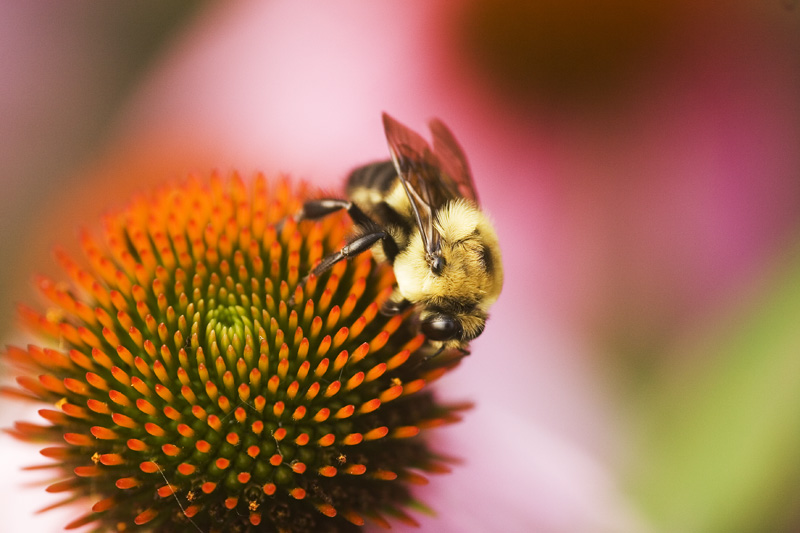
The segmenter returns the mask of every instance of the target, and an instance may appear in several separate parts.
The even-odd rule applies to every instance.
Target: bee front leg
[[[400,293],[396,287],[392,295],[383,304],[380,310],[383,315],[388,316],[393,316],[401,313],[407,309],[411,304],[411,302],[403,297]]]
[[[445,349],[446,344],[442,344],[434,353],[426,355],[412,368],[416,368],[425,364],[429,361],[439,356]],[[472,353],[462,347],[455,348],[461,353],[459,359],[470,355]]]
[[[381,240],[393,239],[387,232],[381,230],[359,236],[347,244],[340,250],[326,257],[312,270],[312,274],[318,276],[326,271],[341,260],[356,256],[370,249],[376,243]]]
[[[385,245],[396,249],[397,245],[389,233],[379,230],[359,236],[347,244],[340,250],[323,258],[319,264],[306,276],[298,283],[301,288],[307,283],[308,279],[311,275],[318,276],[331,268],[340,261],[360,254],[370,249],[376,243],[382,239]],[[290,306],[294,305],[294,295],[288,302]]]
[[[378,225],[355,204],[348,200],[333,198],[322,198],[305,202],[300,211],[294,215],[295,221],[299,222],[303,220],[316,220],[341,210],[346,210],[354,224],[362,228],[374,228]],[[362,235],[346,245],[340,251],[323,258],[319,265],[315,268],[299,282],[300,288],[304,286],[312,274],[317,276],[329,269],[340,260],[357,255],[370,248],[374,243],[383,238],[391,240],[391,244],[398,248],[389,235],[382,232],[372,232]],[[288,302],[290,306],[295,304],[293,295]]]

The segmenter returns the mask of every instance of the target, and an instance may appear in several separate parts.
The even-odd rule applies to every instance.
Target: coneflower
[[[425,506],[413,499],[409,485],[426,481],[421,473],[448,469],[419,432],[457,419],[455,406],[437,404],[427,385],[458,363],[460,354],[446,352],[425,363],[426,339],[417,331],[413,311],[387,318],[378,311],[393,289],[394,277],[389,265],[377,265],[368,253],[339,264],[321,277],[298,283],[317,261],[340,246],[351,226],[346,215],[297,224],[292,218],[308,191],[283,179],[271,185],[259,174],[248,187],[236,174],[230,180],[193,178],[134,200],[125,210],[104,218],[102,242],[84,232],[80,239],[85,258],[83,265],[60,250],[56,255],[72,283],[39,278],[37,284],[52,306],[43,312],[21,306],[22,320],[44,338],[45,346],[7,347],[6,358],[21,370],[16,387],[5,393],[51,405],[39,412],[47,423],[18,422],[10,432],[19,438],[49,444],[41,450],[57,473],[47,491],[68,493],[65,502],[87,498],[86,514],[66,526],[69,530],[91,524],[99,531],[314,532],[355,530],[367,520],[388,527],[387,517],[413,523],[406,510]]]

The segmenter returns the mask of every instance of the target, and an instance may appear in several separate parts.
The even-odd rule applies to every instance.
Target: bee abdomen
[[[384,194],[390,191],[394,182],[397,178],[396,170],[391,160],[374,163],[359,167],[352,171],[347,182],[347,190],[348,196],[355,188],[363,188],[377,191]]]

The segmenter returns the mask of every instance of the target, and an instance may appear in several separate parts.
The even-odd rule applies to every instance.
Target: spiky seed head
[[[56,254],[71,283],[38,278],[38,287],[51,304],[44,312],[21,306],[21,317],[43,340],[43,346],[8,347],[5,354],[20,370],[16,386],[5,393],[50,405],[39,412],[46,423],[18,422],[10,432],[20,438],[48,444],[41,451],[58,473],[48,490],[91,499],[89,511],[66,528],[93,524],[97,531],[313,532],[355,530],[367,520],[386,526],[386,515],[413,523],[405,509],[414,504],[408,485],[425,481],[420,473],[446,470],[419,431],[458,419],[454,407],[437,404],[427,385],[458,363],[459,354],[447,354],[421,365],[426,338],[417,332],[412,311],[388,318],[378,312],[395,284],[391,267],[374,263],[368,253],[339,264],[321,277],[298,283],[317,261],[341,245],[351,226],[345,215],[298,223],[292,219],[308,192],[284,179],[271,184],[259,174],[248,187],[236,173],[230,179],[194,177],[133,200],[127,208],[104,219],[101,240],[82,232],[83,263],[60,250]]]

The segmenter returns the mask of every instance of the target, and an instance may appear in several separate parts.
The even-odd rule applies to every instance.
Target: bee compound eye
[[[431,340],[440,341],[444,341],[452,339],[461,334],[462,329],[458,321],[452,317],[444,315],[437,315],[423,320],[421,327],[422,332]]]

